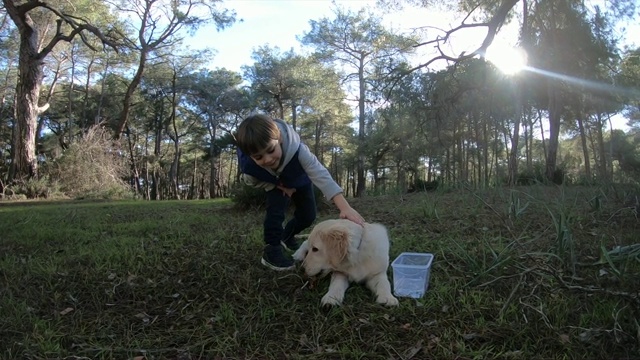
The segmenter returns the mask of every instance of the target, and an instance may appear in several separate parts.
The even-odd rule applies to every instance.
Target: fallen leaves
[[[70,307],[68,307],[58,313],[63,316],[68,314],[74,311],[74,308]]]

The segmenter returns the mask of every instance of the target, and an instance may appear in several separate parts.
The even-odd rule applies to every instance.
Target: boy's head
[[[282,156],[282,150],[279,145],[280,131],[274,120],[268,116],[264,115],[258,114],[246,118],[239,126],[235,136],[237,144],[241,151],[249,156],[260,166],[268,168],[277,169]]]
[[[248,117],[241,122],[235,135],[237,144],[241,151],[248,155],[256,154],[266,149],[273,140],[279,140],[280,136],[279,128],[273,119],[267,115],[257,114]]]

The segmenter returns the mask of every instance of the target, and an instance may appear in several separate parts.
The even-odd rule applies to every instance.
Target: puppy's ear
[[[308,240],[306,240],[300,245],[299,249],[294,252],[293,256],[292,256],[294,260],[302,262],[305,258],[307,255],[309,248]]]
[[[339,227],[340,228],[334,228],[322,233],[321,237],[326,247],[329,264],[334,267],[338,266],[348,255],[349,241],[349,235],[347,229]]]

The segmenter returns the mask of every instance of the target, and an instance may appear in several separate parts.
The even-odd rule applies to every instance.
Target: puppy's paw
[[[399,300],[390,294],[389,295],[383,296],[378,296],[376,302],[382,304],[389,306],[398,306],[399,304]]]
[[[324,306],[338,306],[342,304],[343,297],[338,297],[332,294],[328,293],[323,296],[321,300],[321,304]]]

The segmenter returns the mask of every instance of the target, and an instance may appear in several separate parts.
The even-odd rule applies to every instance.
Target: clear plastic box
[[[401,297],[421,298],[427,290],[429,285],[430,270],[434,254],[428,253],[402,252],[391,264],[393,272],[393,287],[395,295]]]

